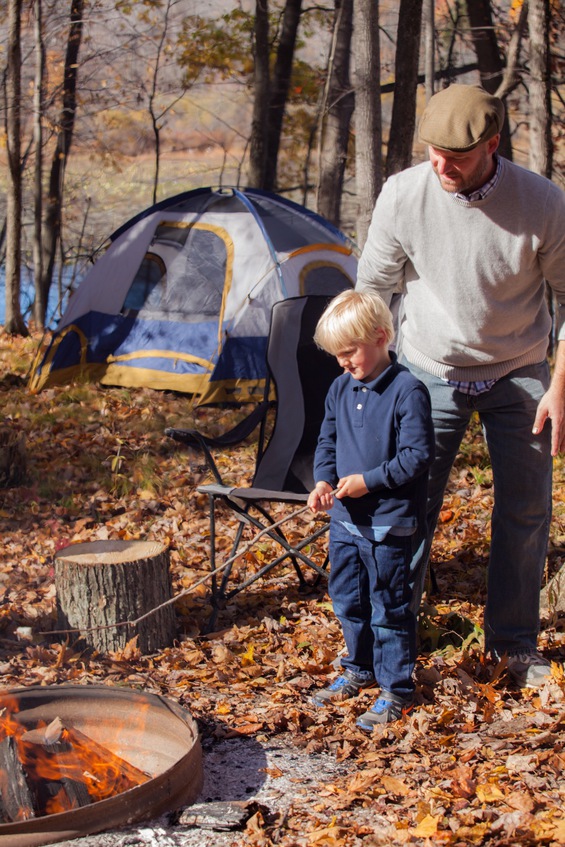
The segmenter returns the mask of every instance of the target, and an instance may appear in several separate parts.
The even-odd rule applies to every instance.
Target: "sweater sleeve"
[[[550,286],[556,298],[558,306],[557,323],[559,341],[565,340],[565,192],[550,182],[547,191],[546,214],[546,220],[544,230],[545,236],[539,247],[538,255],[543,276]]]
[[[394,293],[402,291],[404,280],[404,268],[407,258],[405,251],[395,235],[397,192],[397,177],[392,176],[384,185],[375,205],[366,241],[358,265],[356,287],[360,289],[368,287],[375,288],[389,305]]]
[[[335,401],[335,383],[330,386],[325,403],[325,415],[322,423],[315,453],[313,474],[315,482],[327,482],[334,488],[338,481],[336,466],[336,443],[337,435]]]
[[[396,449],[392,458],[384,462],[380,466],[365,472],[363,476],[369,491],[375,492],[382,488],[394,489],[409,483],[428,470],[434,458],[434,435],[429,394],[425,386],[420,384],[413,387],[403,398],[396,409]]]

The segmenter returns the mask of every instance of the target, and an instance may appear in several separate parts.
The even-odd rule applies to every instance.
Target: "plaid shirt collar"
[[[488,379],[490,380],[463,382],[465,381],[446,380],[446,382],[460,392],[472,396],[476,396],[485,393],[491,389],[497,381],[497,379]]]
[[[493,191],[497,184],[500,176],[501,168],[501,162],[499,156],[494,156],[497,164],[496,170],[490,180],[478,189],[475,190],[468,195],[457,192],[452,195],[454,197],[458,200],[470,203],[476,202],[484,199]]]

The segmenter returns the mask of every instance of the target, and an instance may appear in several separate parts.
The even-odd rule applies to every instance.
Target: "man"
[[[540,687],[551,675],[550,663],[536,650],[539,631],[539,595],[547,548],[551,508],[552,457],[565,447],[565,340],[559,342],[552,381],[546,359],[551,322],[544,283],[548,281],[561,307],[565,306],[565,194],[553,183],[496,155],[504,114],[503,102],[476,86],[452,85],[431,98],[420,121],[419,138],[429,146],[429,161],[395,175],[386,182],[376,204],[367,240],[359,263],[357,287],[375,287],[388,303],[394,294],[402,294],[399,318],[399,357],[427,386],[431,396],[436,442],[436,458],[431,470],[428,506],[429,535],[427,557],[452,464],[474,410],[479,414],[490,453],[495,496],[485,616],[486,650],[495,660],[507,656],[509,673],[520,687]],[[559,339],[565,339],[565,330],[560,320]]]

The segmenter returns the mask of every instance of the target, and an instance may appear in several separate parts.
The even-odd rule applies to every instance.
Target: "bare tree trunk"
[[[423,18],[425,38],[425,82],[426,102],[433,96],[435,89],[435,9],[434,0],[424,0],[423,5]]]
[[[51,166],[48,197],[43,232],[43,257],[41,286],[45,305],[47,303],[59,241],[61,236],[61,226],[65,169],[72,142],[77,105],[76,92],[79,66],[78,59],[82,37],[84,0],[71,0],[70,16],[71,20],[65,61],[64,76],[63,101],[56,147],[54,153]]]
[[[162,28],[158,46],[149,99],[148,108],[150,116],[154,138],[155,148],[154,177],[153,182],[152,202],[154,205],[157,201],[158,188],[160,175],[161,151],[161,125],[160,120],[161,116],[156,109],[157,95],[157,89],[160,65],[160,59],[167,32],[167,27],[170,4],[167,4],[165,11],[165,20]]]
[[[496,96],[503,99],[517,86],[521,78],[521,74],[519,70],[520,53],[523,39],[527,28],[528,14],[528,0],[524,0],[520,10],[518,21],[512,34],[507,51],[506,62],[502,79],[495,93]]]
[[[155,143],[155,161],[152,200],[154,205],[157,201],[160,175],[161,155],[161,136],[164,115],[172,108],[172,103],[164,108],[159,108],[159,82],[163,56],[165,52],[167,39],[170,27],[170,17],[172,8],[175,0],[167,0],[163,10],[163,19],[160,25],[160,35],[158,39],[154,66],[151,71],[152,75],[148,103],[148,107]],[[175,101],[184,95],[184,86],[183,91]]]
[[[292,67],[301,12],[302,0],[286,0],[280,38],[278,46],[270,93],[267,135],[267,152],[265,170],[264,188],[273,191],[276,187],[276,174],[281,134],[290,85]]]
[[[270,92],[268,0],[256,0],[254,51],[255,66],[254,71],[254,97],[250,147],[250,159],[248,181],[250,187],[262,188],[264,184],[266,171],[268,117]]]
[[[549,36],[550,14],[549,0],[530,0],[529,7],[528,21],[530,40],[530,84],[529,88],[530,122],[530,169],[551,179],[553,162],[553,149],[551,133],[551,84],[549,58]]]
[[[34,95],[34,142],[35,154],[34,177],[34,217],[33,250],[35,293],[33,312],[35,323],[38,328],[43,328],[48,304],[44,301],[44,291],[41,285],[43,258],[41,241],[42,237],[43,189],[42,183],[43,167],[43,131],[42,133],[45,64],[45,48],[43,38],[43,25],[42,0],[34,0],[35,24],[35,41],[36,65]]]
[[[553,167],[553,146],[551,130],[552,123],[551,100],[551,81],[549,35],[551,16],[549,0],[529,0],[528,22],[530,46],[530,81],[529,85],[530,129],[530,145],[529,166],[531,170],[551,179]],[[550,339],[550,356],[554,353],[555,316],[558,304],[549,286],[545,289],[549,309],[552,316],[554,330]]]
[[[382,127],[380,93],[379,0],[354,0],[353,54],[355,58],[355,71],[354,80],[355,94],[356,174],[357,195],[358,203],[356,240],[361,249],[365,242],[375,202],[382,186],[383,178],[382,155]]]
[[[490,0],[467,0],[467,10],[471,27],[471,35],[477,57],[482,88],[494,95],[503,80],[504,67],[495,31]],[[512,160],[512,150],[508,117],[506,113],[502,130],[499,151],[504,157]]]
[[[395,61],[395,87],[386,163],[386,175],[388,176],[410,166],[412,159],[412,151],[416,120],[416,103],[423,0],[401,0],[399,12]]]
[[[340,213],[344,176],[346,166],[351,119],[354,107],[354,96],[350,79],[350,64],[353,23],[353,0],[336,0],[336,13],[326,87],[324,94],[319,130],[319,178],[316,205],[317,211],[337,226],[340,226]]]
[[[21,54],[20,41],[22,0],[10,0],[8,7],[8,37],[6,89],[7,150],[8,162],[7,216],[6,237],[6,303],[4,328],[7,333],[17,335],[25,335],[29,334],[21,313],[20,298],[22,198],[21,153],[21,116],[20,112],[21,94]]]

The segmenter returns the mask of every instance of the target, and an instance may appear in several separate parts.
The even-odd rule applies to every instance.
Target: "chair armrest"
[[[249,415],[229,430],[217,436],[209,436],[197,430],[169,427],[165,429],[164,434],[181,443],[201,450],[212,473],[217,483],[223,484],[220,474],[211,452],[210,448],[216,447],[221,448],[235,445],[241,442],[253,432],[256,427],[264,421],[268,412],[272,405],[271,401],[263,401],[252,410]]]

